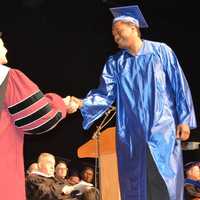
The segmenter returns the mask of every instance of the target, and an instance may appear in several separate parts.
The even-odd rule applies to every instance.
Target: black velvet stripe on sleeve
[[[18,127],[20,127],[28,124],[34,122],[34,121],[39,119],[43,116],[50,112],[51,110],[51,108],[49,104],[46,105],[30,115],[27,116],[21,119],[15,121],[15,125]]]
[[[44,124],[34,129],[28,130],[27,130],[24,132],[35,134],[39,134],[45,132],[46,132],[52,128],[60,121],[62,117],[62,113],[61,112],[57,112],[57,114],[50,120]]]
[[[13,106],[11,106],[8,108],[10,113],[13,114],[15,114],[23,110],[33,104],[39,100],[44,96],[42,92],[40,91],[38,91],[38,92],[34,94],[28,98],[21,102]]]

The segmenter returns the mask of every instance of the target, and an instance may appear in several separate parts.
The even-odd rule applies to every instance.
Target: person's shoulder
[[[10,70],[11,73],[24,74],[20,69],[13,67],[11,67]]]
[[[167,44],[163,42],[148,40],[144,40],[145,44],[152,47],[152,48],[157,49],[167,46]]]
[[[9,67],[5,65],[0,65],[0,70],[8,71],[9,73],[9,75],[26,76],[28,75],[24,75],[26,74],[21,70],[18,68],[10,66],[12,67]]]
[[[54,183],[56,182],[54,178],[52,177],[46,177],[42,175],[33,173],[29,175],[28,175],[26,180],[28,181],[26,182],[30,182],[36,184],[41,184],[46,183],[46,184],[50,183]]]
[[[163,54],[163,53],[165,54],[173,51],[172,50],[172,49],[167,43],[163,42],[154,41],[146,40],[146,43],[150,46],[151,46],[154,51],[155,52]]]
[[[13,67],[10,67],[3,65],[0,66],[0,71],[8,72],[9,76],[10,77],[15,76],[13,77],[18,76],[26,76],[21,70]]]
[[[28,177],[31,178],[44,177],[36,173],[33,172],[29,174]]]
[[[47,179],[50,177],[47,177],[42,174],[33,172],[34,173],[29,174],[27,177],[27,178],[34,179]]]
[[[27,174],[26,181],[29,182],[36,182],[34,181],[40,179],[40,177],[36,174],[32,173],[28,175]]]
[[[9,71],[9,76],[10,80],[15,82],[19,81],[23,81],[21,80],[29,82],[31,81],[32,82],[30,78],[21,70],[17,68],[11,67]]]

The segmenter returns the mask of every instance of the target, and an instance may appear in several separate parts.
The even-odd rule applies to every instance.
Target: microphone
[[[105,125],[106,124],[105,121],[107,117],[108,117],[111,112],[116,110],[116,107],[115,106],[111,106],[110,109],[109,109],[105,112],[105,116],[103,120],[100,125],[100,126],[97,127],[97,129],[94,133],[92,137],[92,139],[96,139],[97,137],[98,136],[99,136],[101,130]],[[114,113],[112,117],[116,114]],[[113,118],[109,119],[109,122],[111,119]]]

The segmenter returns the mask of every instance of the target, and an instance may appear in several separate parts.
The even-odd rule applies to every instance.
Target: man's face
[[[51,156],[47,156],[43,158],[39,163],[39,171],[43,173],[48,175],[53,176],[55,171],[55,159]]]
[[[7,63],[8,62],[6,56],[7,50],[4,46],[4,44],[1,38],[0,39],[0,64],[2,64],[2,65]]]
[[[32,163],[29,168],[28,171],[30,173],[39,171],[38,170],[38,164],[36,163]]]
[[[67,174],[67,166],[63,163],[59,163],[56,167],[56,176],[58,177],[65,178]]]
[[[200,179],[200,170],[199,166],[194,166],[189,170],[190,172],[191,177],[193,177],[195,179]]]
[[[69,176],[68,182],[72,185],[78,184],[80,181],[79,177],[77,176],[71,176],[70,178]]]
[[[115,42],[117,43],[119,48],[129,48],[131,44],[131,39],[133,36],[133,34],[134,26],[132,26],[128,24],[124,23],[120,21],[119,21],[115,23],[112,28],[112,33],[114,37]]]
[[[86,169],[83,174],[83,175],[82,179],[87,182],[90,183],[93,181],[93,177],[94,173],[93,170],[87,169]]]

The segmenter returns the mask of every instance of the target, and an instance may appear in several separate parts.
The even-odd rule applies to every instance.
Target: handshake
[[[63,100],[65,104],[67,107],[67,112],[71,114],[72,113],[76,112],[77,110],[83,106],[83,100],[80,99],[73,96],[68,96],[64,98],[63,99]]]

